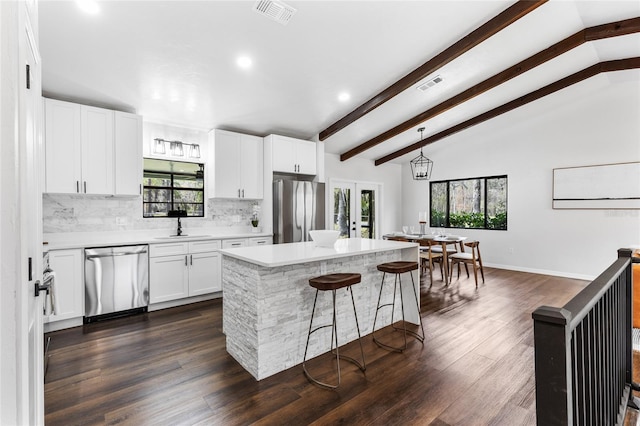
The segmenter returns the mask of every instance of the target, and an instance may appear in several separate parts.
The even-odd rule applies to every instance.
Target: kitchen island
[[[222,250],[223,308],[223,322],[227,351],[249,372],[259,381],[302,362],[315,290],[309,286],[308,280],[319,275],[342,272],[361,273],[362,282],[352,286],[362,336],[371,333],[382,275],[376,268],[378,264],[397,260],[418,261],[418,245],[414,243],[354,238],[337,241],[332,248],[316,247],[313,242],[283,244]],[[337,291],[338,338],[341,346],[357,338],[351,300],[347,291]],[[331,331],[313,336],[309,344],[308,358],[329,351]],[[331,322],[331,296],[320,292],[316,309],[317,324]],[[413,294],[409,285],[404,287],[405,317],[410,322],[419,324],[419,314],[413,302]],[[391,309],[384,309],[379,312],[378,324],[390,325]],[[383,300],[391,301],[393,285],[384,291]],[[419,296],[419,275],[414,271],[415,290]],[[401,318],[399,304],[394,318]],[[404,275],[405,283],[410,283],[410,278]]]

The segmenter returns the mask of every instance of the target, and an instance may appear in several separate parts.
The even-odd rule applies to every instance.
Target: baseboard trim
[[[483,263],[483,266],[488,267],[500,269],[509,270],[539,274],[543,275],[547,275],[566,278],[576,279],[588,281],[592,281],[596,278],[595,276],[565,272],[523,267],[508,265],[495,264],[487,263]]]

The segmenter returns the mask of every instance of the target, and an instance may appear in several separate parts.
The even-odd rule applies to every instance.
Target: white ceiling
[[[309,139],[512,4],[512,1],[286,1],[298,10],[286,27],[252,11],[255,1],[99,1],[100,13],[88,16],[72,1],[44,1],[39,1],[40,44],[43,68],[43,93],[47,96],[142,114],[146,120],[205,130],[216,128],[239,131],[262,136],[273,133]],[[412,87],[326,140],[325,151],[340,154],[586,27],[640,16],[640,1],[555,1],[547,3],[437,71],[445,81],[423,93]],[[640,34],[634,34],[585,44],[427,122],[424,138],[600,61],[640,56]],[[374,160],[419,140],[416,127],[358,156]],[[252,57],[254,66],[247,71],[237,68],[235,61],[240,54]],[[344,91],[351,93],[351,100],[342,104],[336,97]],[[394,160],[404,163],[412,154]],[[639,79],[640,73],[631,71],[632,78]],[[593,85],[584,84],[584,90],[593,90]]]

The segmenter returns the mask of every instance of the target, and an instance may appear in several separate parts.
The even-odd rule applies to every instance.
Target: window
[[[151,159],[144,159],[143,190],[143,217],[147,218],[156,217],[169,217],[169,212],[177,210],[185,211],[187,217],[204,217],[204,164]]]
[[[463,228],[507,230],[507,176],[494,176],[477,178],[430,182],[430,227]]]

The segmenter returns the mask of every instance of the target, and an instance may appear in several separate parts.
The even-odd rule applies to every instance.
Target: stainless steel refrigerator
[[[295,242],[310,241],[309,230],[325,229],[325,183],[280,179],[273,182],[273,214],[274,244]]]

